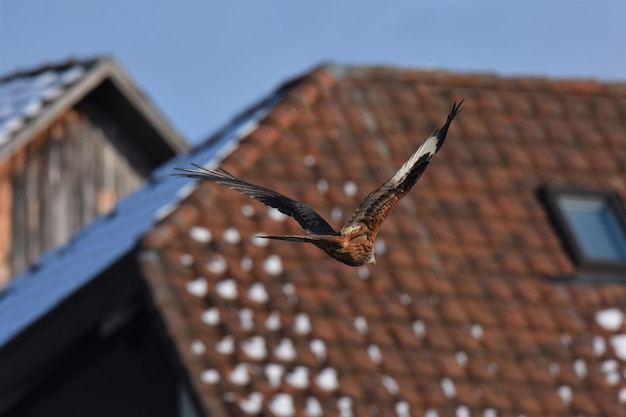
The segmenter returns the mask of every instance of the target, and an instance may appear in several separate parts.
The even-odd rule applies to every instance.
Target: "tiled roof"
[[[453,101],[465,98],[465,109],[452,125],[445,144],[414,189],[389,216],[380,231],[376,266],[351,268],[334,261],[313,246],[254,239],[256,234],[301,234],[296,222],[232,191],[204,182],[143,238],[140,255],[156,301],[204,405],[211,416],[259,415],[270,416],[513,416],[620,415],[626,413],[626,322],[626,285],[592,285],[550,281],[547,276],[572,274],[574,268],[535,193],[544,182],[613,189],[626,201],[626,85],[580,80],[562,81],[378,68],[322,67],[290,87],[285,97],[220,165],[233,174],[308,203],[339,228],[362,198],[392,174],[431,132],[442,124]]]
[[[54,101],[58,99],[73,85],[77,82],[94,63],[94,59],[88,60],[72,60],[56,65],[47,65],[28,72],[17,72],[0,78],[0,146],[6,142],[28,123],[40,116]]]
[[[0,348],[22,331],[49,312],[90,281],[113,265],[136,246],[139,239],[156,221],[176,208],[178,201],[192,191],[195,186],[192,181],[180,181],[170,176],[173,167],[197,161],[210,164],[233,146],[275,102],[275,96],[271,96],[243,113],[209,139],[207,143],[193,152],[176,157],[155,171],[141,188],[119,202],[110,214],[99,218],[91,224],[78,231],[67,244],[42,256],[30,270],[14,278],[0,293]]]

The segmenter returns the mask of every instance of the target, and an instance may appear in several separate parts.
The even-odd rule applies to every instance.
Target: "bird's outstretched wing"
[[[220,168],[214,170],[206,168],[200,165],[192,163],[198,169],[180,168],[174,168],[182,173],[171,174],[180,177],[185,177],[211,181],[227,187],[256,200],[266,205],[277,209],[281,212],[295,219],[306,232],[315,235],[337,235],[338,233],[316,212],[309,206],[305,204],[289,198],[279,193],[266,188],[243,181],[235,177],[226,171]]]
[[[372,192],[361,202],[351,218],[342,229],[341,233],[352,233],[360,226],[364,226],[368,230],[360,232],[368,233],[371,237],[375,236],[382,223],[389,213],[408,192],[412,188],[436,153],[441,147],[444,141],[449,127],[453,119],[461,110],[462,99],[457,105],[455,101],[444,125],[430,136],[392,177]]]

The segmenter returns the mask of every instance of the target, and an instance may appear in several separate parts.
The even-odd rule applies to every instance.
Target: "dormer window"
[[[587,190],[546,186],[541,193],[553,220],[566,248],[575,262],[583,272],[616,273],[626,278],[626,215],[623,205],[616,193],[599,190]]]

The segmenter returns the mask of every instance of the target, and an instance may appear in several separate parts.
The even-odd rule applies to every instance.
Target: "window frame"
[[[540,188],[539,193],[547,209],[551,220],[565,248],[580,272],[589,273],[598,273],[616,275],[626,278],[626,261],[600,260],[586,256],[584,250],[579,243],[575,233],[571,227],[558,201],[560,197],[567,196],[593,200],[600,200],[606,203],[611,210],[622,230],[626,236],[626,210],[623,203],[617,193],[613,191],[570,186],[559,186],[552,184],[545,184]]]

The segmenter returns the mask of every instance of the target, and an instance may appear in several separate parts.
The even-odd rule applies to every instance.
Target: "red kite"
[[[375,262],[374,240],[382,223],[390,212],[415,184],[444,142],[450,124],[461,110],[462,99],[458,104],[455,101],[444,125],[430,136],[395,174],[371,193],[361,202],[348,222],[338,233],[316,212],[309,206],[266,188],[242,181],[220,168],[214,170],[195,164],[191,164],[199,169],[175,168],[183,173],[172,175],[212,181],[241,193],[294,218],[308,234],[300,236],[259,236],[265,238],[299,242],[309,242],[320,248],[336,260],[351,266],[359,266]]]

